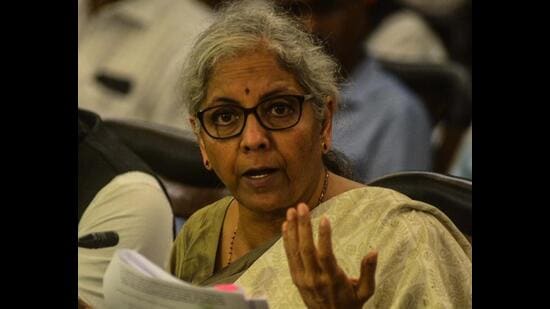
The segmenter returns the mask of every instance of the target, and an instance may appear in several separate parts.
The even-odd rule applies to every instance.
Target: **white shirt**
[[[119,235],[119,243],[114,247],[99,249],[92,249],[78,248],[78,285],[79,297],[95,308],[103,308],[103,275],[116,249],[127,248],[136,250],[156,264],[164,268],[168,260],[169,253],[173,240],[173,219],[171,207],[162,189],[157,181],[153,176],[140,172],[129,172],[116,177],[107,185],[99,191],[83,214],[78,226],[78,238],[90,233],[106,231],[116,231]]]
[[[366,42],[366,45],[370,55],[380,59],[398,62],[411,63],[424,63],[437,64],[446,63],[449,59],[447,51],[442,41],[418,13],[411,10],[402,9],[385,18],[381,23],[374,31]]]
[[[149,121],[190,130],[186,113],[179,103],[178,78],[185,58],[197,34],[206,28],[211,21],[211,9],[197,0],[125,0],[108,5],[99,12],[97,16],[80,16],[78,58],[79,65],[78,90],[78,106],[96,112],[103,118],[129,118]],[[126,94],[108,87],[96,79],[99,74],[130,82],[130,89]]]

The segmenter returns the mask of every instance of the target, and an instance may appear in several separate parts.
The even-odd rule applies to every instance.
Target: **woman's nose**
[[[241,135],[241,149],[246,152],[260,150],[264,150],[269,148],[270,144],[269,138],[268,134],[269,134],[268,130],[263,127],[253,113],[248,115],[245,126]]]

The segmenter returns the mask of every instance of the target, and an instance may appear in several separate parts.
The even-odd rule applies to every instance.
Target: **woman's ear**
[[[200,134],[200,125],[198,121],[195,117],[191,117],[190,116],[189,121],[194,132],[198,142],[203,164],[207,170],[211,170],[211,165],[209,161],[207,153],[205,147],[204,142]]]
[[[332,125],[334,113],[335,113],[336,103],[334,98],[328,95],[324,114],[324,118],[321,130],[321,141],[323,148],[324,152],[328,151],[331,147],[332,141]]]
[[[190,116],[188,119],[189,122],[191,126],[192,130],[198,138],[199,137],[198,135],[200,128],[200,124],[197,118],[193,116]]]

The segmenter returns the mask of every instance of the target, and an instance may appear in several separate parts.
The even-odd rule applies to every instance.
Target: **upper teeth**
[[[262,178],[268,176],[267,172],[266,174],[255,175],[251,175],[250,177],[255,179]]]

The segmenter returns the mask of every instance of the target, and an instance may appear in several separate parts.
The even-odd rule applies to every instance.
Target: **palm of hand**
[[[287,218],[282,228],[284,245],[293,282],[297,287],[304,302],[308,308],[361,308],[366,301],[373,295],[375,286],[374,278],[377,260],[377,252],[371,252],[361,260],[361,276],[357,279],[348,277],[345,273],[337,264],[332,248],[330,223],[326,217],[322,218],[319,228],[319,239],[317,249],[314,245],[308,207],[304,204],[299,204],[296,211],[293,207],[287,211]]]

